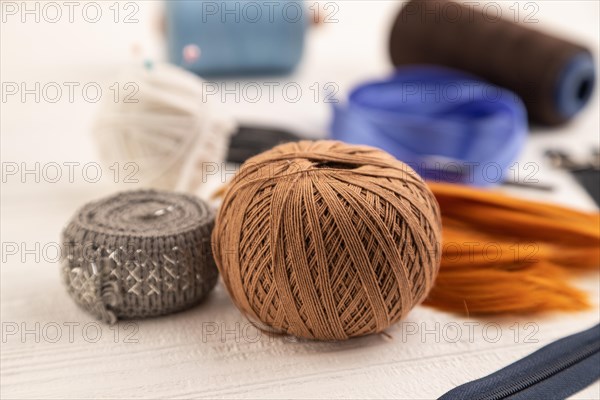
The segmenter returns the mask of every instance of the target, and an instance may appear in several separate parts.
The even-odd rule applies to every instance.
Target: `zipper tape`
[[[520,360],[486,377],[467,383],[456,388],[443,395],[439,400],[471,399],[484,400],[498,400],[502,399],[521,400],[541,399],[545,400],[564,399],[571,395],[580,391],[600,378],[600,324],[590,329],[564,338],[548,345]]]

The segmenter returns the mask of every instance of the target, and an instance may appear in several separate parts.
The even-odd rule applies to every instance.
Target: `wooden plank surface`
[[[599,322],[600,283],[598,273],[583,277],[576,283],[588,292],[595,306],[588,312],[496,320],[465,319],[420,306],[386,333],[340,343],[307,342],[261,334],[235,309],[220,283],[205,303],[188,311],[161,318],[119,324],[114,330],[98,323],[74,305],[64,289],[53,253],[43,251],[60,242],[60,230],[82,203],[130,186],[112,184],[108,175],[99,183],[88,183],[78,177],[72,182],[53,183],[14,179],[1,183],[1,245],[17,245],[16,254],[3,247],[0,275],[0,316],[3,334],[0,350],[0,398],[383,398],[432,399],[458,385],[494,371],[563,336],[591,327]],[[113,72],[131,61],[130,44],[139,41],[149,55],[160,57],[152,16],[159,2],[140,2],[140,24],[129,26],[110,24],[19,24],[11,22],[1,24],[1,80],[19,82],[98,82],[107,89],[113,81]],[[296,74],[283,80],[299,83],[309,94],[311,85],[335,81],[342,97],[357,82],[390,72],[384,44],[389,22],[400,3],[393,1],[340,1],[339,23],[310,32],[305,60]],[[1,154],[3,163],[94,162],[98,160],[89,132],[98,105],[80,101],[53,104],[10,101],[1,103]],[[540,181],[556,186],[552,193],[510,189],[512,193],[590,210],[596,208],[586,194],[567,174],[554,172],[542,162],[544,148],[559,146],[580,154],[599,142],[598,90],[590,107],[573,123],[557,132],[540,131],[532,136],[520,160],[544,166],[539,171]],[[263,101],[226,104],[228,110],[240,120],[290,126],[316,137],[324,136],[332,106],[306,96],[297,104]],[[539,20],[556,31],[590,43],[598,54],[598,3],[594,1],[555,2],[539,3]],[[599,383],[574,396],[580,399],[600,399]],[[223,182],[218,177],[210,183],[211,190]],[[198,194],[207,198],[210,189]]]

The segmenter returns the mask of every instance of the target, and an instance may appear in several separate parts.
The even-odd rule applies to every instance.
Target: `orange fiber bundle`
[[[515,198],[496,192],[443,183],[428,183],[441,208],[443,232],[443,250],[441,266],[437,280],[425,303],[438,309],[468,314],[523,314],[555,310],[579,310],[587,308],[589,304],[584,293],[567,282],[576,271],[597,270],[600,264],[600,214],[581,212],[559,206]]]

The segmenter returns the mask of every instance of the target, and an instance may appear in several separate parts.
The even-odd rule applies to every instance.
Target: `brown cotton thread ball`
[[[235,303],[249,318],[278,332],[304,338],[324,340],[341,340],[382,331],[404,316],[427,296],[437,275],[441,254],[441,223],[438,204],[424,181],[411,168],[382,151],[371,147],[350,145],[334,141],[302,141],[278,146],[248,160],[242,167],[228,188],[213,231],[213,252],[225,284]]]

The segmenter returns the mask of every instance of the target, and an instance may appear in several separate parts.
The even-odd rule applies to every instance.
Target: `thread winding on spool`
[[[60,269],[69,293],[77,304],[101,320],[112,323],[121,318],[136,318],[156,316],[183,310],[200,302],[216,284],[218,276],[210,244],[210,235],[214,225],[214,213],[205,202],[191,196],[159,191],[132,191],[118,194],[86,205],[78,211],[63,232],[63,243],[67,249]]]
[[[278,332],[311,339],[340,340],[382,331],[403,317],[426,297],[434,282],[440,261],[440,218],[437,203],[427,186],[413,170],[383,151],[368,146],[355,146],[333,141],[302,141],[281,145],[248,160],[228,187],[213,230],[213,252],[225,284],[235,303],[246,315]]]
[[[225,1],[220,2],[197,0],[185,1],[180,0],[166,2],[166,30],[170,61],[202,76],[216,75],[282,73],[290,72],[299,62],[302,56],[304,44],[304,37],[309,21],[303,1],[293,0],[279,0],[267,2],[259,2],[247,0]]]
[[[123,169],[130,162],[138,172],[133,177],[145,185],[160,189],[174,189],[181,191],[193,192],[203,184],[203,169],[209,165],[222,163],[227,153],[230,135],[235,131],[235,124],[212,104],[207,103],[203,96],[203,81],[185,70],[165,64],[130,69],[122,75],[118,82],[130,82],[119,89],[117,99],[112,98],[106,101],[96,119],[93,131],[103,161],[109,167],[118,161]]]
[[[556,125],[566,122],[580,111],[589,101],[596,80],[595,65],[590,51],[584,47],[501,18],[488,15],[483,8],[470,6],[449,0],[413,0],[404,5],[395,22],[391,33],[390,50],[393,63],[397,66],[409,64],[438,64],[466,71],[481,77],[495,84],[513,91],[523,99],[531,119],[536,122],[549,125]]]
[[[365,144],[383,149],[409,165],[426,179],[482,186],[487,186],[501,183],[505,172],[516,158],[524,143],[527,130],[526,112],[522,103],[515,94],[454,70],[444,68],[420,66],[400,68],[390,79],[363,84],[351,92],[347,107],[335,107],[331,128],[332,138],[355,144]]]

